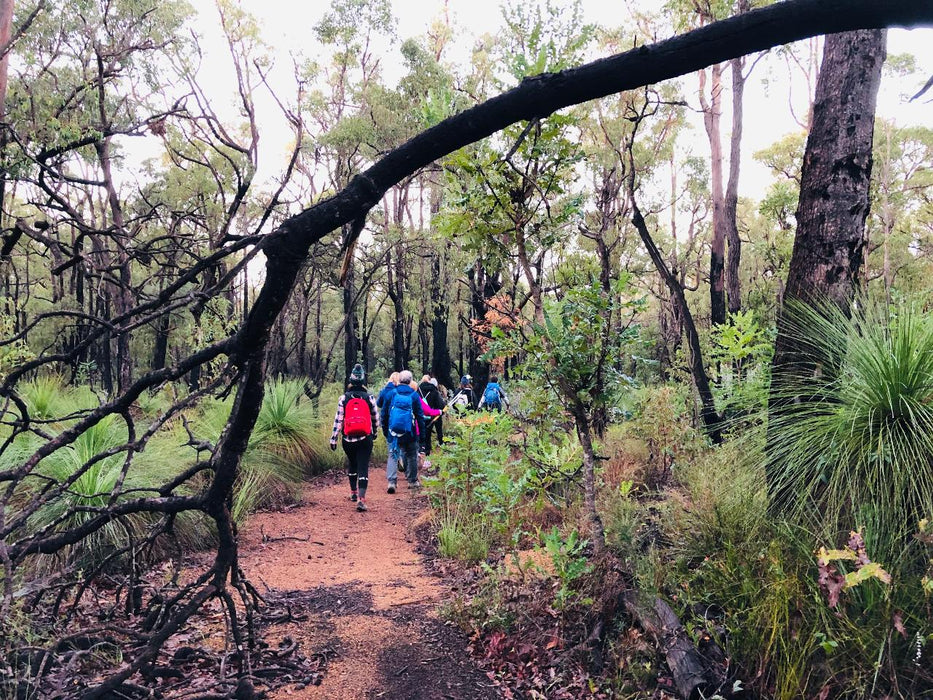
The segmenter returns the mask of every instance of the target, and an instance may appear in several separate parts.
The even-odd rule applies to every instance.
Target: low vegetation
[[[692,429],[688,405],[675,385],[649,385],[635,390],[599,445],[598,509],[605,528],[606,556],[594,558],[584,533],[580,447],[548,426],[536,439],[534,422],[523,423],[521,436],[513,419],[486,414],[461,420],[429,486],[438,528],[438,552],[482,571],[468,593],[447,606],[445,613],[473,636],[473,651],[513,689],[555,697],[643,697],[675,686],[659,646],[636,612],[656,595],[668,601],[710,666],[720,665],[720,696],[786,697],[914,697],[933,692],[931,593],[933,570],[933,502],[925,480],[930,477],[926,407],[932,399],[928,321],[907,304],[882,314],[872,305],[848,318],[807,313],[798,324],[823,362],[836,362],[835,380],[808,382],[804,400],[789,406],[771,425],[784,457],[778,464],[766,461],[767,416],[744,414],[736,419],[747,428],[715,448]],[[778,473],[776,499],[769,495],[767,472]],[[540,393],[542,387],[525,383],[523,393]]]

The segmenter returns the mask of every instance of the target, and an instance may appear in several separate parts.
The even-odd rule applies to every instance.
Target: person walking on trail
[[[388,451],[386,470],[388,484],[387,493],[392,494],[396,493],[397,476],[400,458],[397,442],[390,439],[388,421],[389,407],[399,384],[399,371],[391,372],[386,384],[380,392],[377,399],[377,406],[380,411],[382,430],[387,441]]]
[[[433,421],[433,426],[437,435],[438,445],[444,445],[443,424],[443,415],[447,405],[447,392],[445,387],[439,385],[438,380],[433,377],[429,381],[437,391],[439,400],[442,406],[440,416]],[[433,427],[429,424],[429,431]]]
[[[361,364],[356,364],[352,369],[346,391],[339,398],[330,441],[331,449],[336,451],[338,435],[342,435],[342,445],[348,461],[347,471],[351,492],[350,500],[357,503],[356,511],[364,512],[368,510],[365,498],[368,485],[369,464],[372,453],[374,440],[380,427],[380,418],[375,399],[364,386],[365,372]]]
[[[383,417],[388,426],[388,438],[391,449],[397,449],[405,468],[405,475],[410,486],[419,487],[418,474],[419,435],[426,430],[426,423],[420,397],[412,385],[412,372],[403,369],[399,376],[399,384],[390,402],[383,407]],[[397,473],[387,473],[388,493],[395,493],[397,486]]]
[[[377,407],[381,410],[384,404],[387,400],[391,400],[391,397],[399,383],[399,372],[391,372],[386,384],[379,393],[377,399]],[[383,424],[383,429],[384,435],[387,431],[387,427]]]
[[[498,382],[498,376],[492,375],[485,388],[478,408],[493,411],[501,412],[502,408],[502,404],[504,401],[507,411],[510,407],[508,399],[502,387]]]
[[[446,404],[439,391],[435,380],[426,374],[422,378],[418,390],[425,404],[431,411],[425,409],[425,414],[430,418],[427,429],[421,437],[422,445],[427,458],[431,455],[431,433],[435,425],[440,426],[443,410]],[[438,444],[443,444],[443,437],[442,428],[438,428]]]
[[[422,463],[427,466],[431,465],[427,459],[428,451],[426,447],[426,441],[430,442],[431,422],[441,415],[442,411],[431,407],[420,393],[419,389],[419,385],[414,379],[410,385],[415,391],[424,415],[424,425],[419,431],[419,458],[423,458]]]
[[[461,379],[459,388],[450,401],[449,405],[459,412],[465,410],[476,410],[476,402],[472,384],[472,377],[469,375],[464,375]]]

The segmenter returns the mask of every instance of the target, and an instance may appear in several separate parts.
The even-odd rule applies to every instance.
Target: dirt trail
[[[300,641],[303,654],[328,656],[326,675],[319,686],[289,685],[278,690],[272,698],[340,699],[385,698],[405,700],[456,700],[497,698],[489,678],[475,667],[465,649],[467,640],[463,634],[437,617],[437,606],[452,594],[441,578],[429,572],[418,553],[410,524],[426,509],[425,498],[400,480],[399,494],[387,495],[384,469],[373,468],[367,502],[370,511],[359,514],[350,500],[346,476],[334,474],[318,478],[305,488],[302,505],[284,512],[262,513],[251,518],[241,537],[241,566],[260,591],[308,618],[276,627],[272,634]]]

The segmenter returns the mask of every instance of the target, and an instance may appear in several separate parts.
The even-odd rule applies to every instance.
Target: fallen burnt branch
[[[649,607],[639,601],[632,592],[623,595],[623,606],[639,627],[652,637],[670,669],[679,696],[685,700],[699,700],[721,694],[726,678],[721,669],[717,667],[699,652],[690,639],[684,626],[676,614],[665,601],[656,597]],[[712,640],[707,640],[708,649],[718,652],[711,654],[711,659],[726,658]]]
[[[303,537],[293,536],[272,536],[265,533],[263,527],[260,526],[261,541],[264,543],[287,541],[291,541],[310,542],[310,536]]]

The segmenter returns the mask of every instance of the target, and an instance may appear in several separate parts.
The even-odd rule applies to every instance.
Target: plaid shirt
[[[354,437],[342,436],[344,441],[352,443],[361,441],[369,437],[374,437],[380,428],[380,423],[379,412],[376,406],[376,401],[372,395],[361,389],[359,393],[365,393],[370,407],[373,432],[371,436],[362,436]],[[333,424],[332,436],[330,442],[335,445],[342,431],[347,396],[346,393],[340,396]]]

